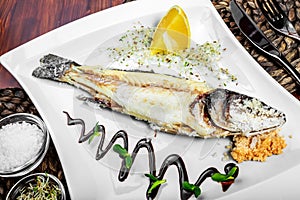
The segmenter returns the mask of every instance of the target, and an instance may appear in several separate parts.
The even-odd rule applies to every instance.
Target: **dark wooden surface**
[[[0,0],[0,55],[1,55],[16,47],[29,41],[41,35],[65,24],[85,16],[120,4],[124,2],[124,0]],[[19,85],[6,69],[0,65],[0,88],[15,87],[20,87]]]
[[[43,34],[67,23],[96,12],[124,3],[126,0],[0,0],[0,55],[1,55]],[[5,88],[21,87],[13,77],[0,64],[0,89]],[[13,182],[17,181],[19,179],[0,179],[0,200],[4,199],[5,191],[1,190],[1,188],[12,187]],[[47,159],[41,167],[41,169],[49,169],[56,170],[51,163],[52,161],[51,156],[58,156],[53,146],[49,154],[51,154],[48,161]],[[225,10],[229,7],[224,4],[217,5],[218,0],[212,0],[218,11],[221,11],[222,5]],[[299,90],[293,93],[293,95],[300,100]],[[56,160],[58,167],[60,162]],[[232,23],[230,20],[225,23]],[[7,182],[3,184],[3,180]],[[6,183],[6,187],[2,185]],[[63,172],[57,172],[58,174]]]

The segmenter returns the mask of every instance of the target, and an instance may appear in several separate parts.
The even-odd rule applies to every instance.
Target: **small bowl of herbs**
[[[60,180],[54,176],[50,174],[44,173],[34,173],[36,174],[31,174],[23,178],[16,183],[11,189],[8,194],[6,198],[6,200],[59,200],[66,200],[66,195],[64,187]]]

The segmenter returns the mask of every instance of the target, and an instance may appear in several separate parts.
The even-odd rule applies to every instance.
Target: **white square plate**
[[[201,186],[202,192],[201,199],[297,199],[300,195],[298,187],[300,183],[300,136],[298,127],[300,112],[300,103],[267,74],[253,59],[238,42],[226,26],[209,0],[140,0],[111,8],[86,17],[61,27],[35,39],[1,56],[0,61],[16,78],[31,98],[48,127],[57,150],[62,164],[72,199],[144,199],[148,184],[148,180],[143,174],[148,173],[147,156],[146,152],[141,152],[133,166],[133,173],[123,182],[118,182],[118,172],[121,161],[115,153],[110,153],[102,160],[98,161],[94,159],[97,142],[91,145],[78,143],[80,127],[67,126],[66,117],[63,111],[69,112],[72,117],[86,119],[88,131],[98,121],[106,127],[108,140],[118,129],[125,129],[129,134],[129,148],[131,152],[137,141],[143,137],[150,137],[153,133],[146,124],[107,110],[96,110],[78,101],[76,97],[81,91],[70,86],[32,77],[31,73],[39,64],[39,59],[44,55],[51,53],[70,59],[82,64],[88,63],[96,49],[103,43],[113,37],[125,32],[138,22],[147,26],[154,27],[167,10],[174,5],[180,5],[187,13],[190,23],[193,40],[201,44],[206,41],[219,40],[223,48],[227,48],[219,64],[229,67],[237,76],[239,83],[234,89],[244,93],[248,93],[283,111],[287,117],[287,122],[283,127],[281,133],[285,137],[287,144],[283,154],[276,156],[269,157],[266,162],[245,162],[238,164],[240,168],[240,173],[236,181],[227,192],[223,193],[219,184],[208,180]],[[154,148],[157,156],[156,167],[159,168],[164,158],[169,155],[175,153],[180,154],[185,162],[191,183],[195,181],[203,170],[211,166],[215,167],[222,172],[225,164],[234,160],[222,161],[223,153],[226,152],[225,146],[229,144],[229,139],[200,139],[160,133],[153,141]],[[174,166],[166,175],[167,183],[158,194],[157,199],[179,199],[178,176]]]

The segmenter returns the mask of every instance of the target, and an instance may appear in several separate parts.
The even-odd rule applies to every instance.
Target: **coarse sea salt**
[[[44,140],[44,134],[36,125],[28,123],[23,121],[24,122],[7,124],[0,129],[0,171],[9,171],[14,169],[23,165],[37,155],[41,148],[43,144]]]

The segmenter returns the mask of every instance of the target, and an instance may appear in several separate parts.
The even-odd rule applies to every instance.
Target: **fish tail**
[[[46,55],[40,59],[40,66],[35,69],[32,73],[33,76],[38,78],[42,78],[54,80],[60,80],[60,79],[65,73],[68,69],[75,65],[76,66],[81,66],[74,61],[51,54],[47,54],[49,55]]]

